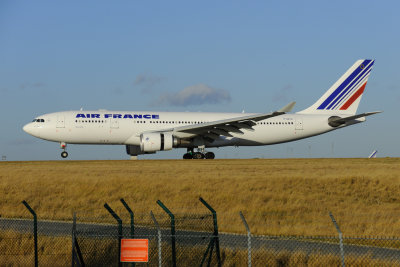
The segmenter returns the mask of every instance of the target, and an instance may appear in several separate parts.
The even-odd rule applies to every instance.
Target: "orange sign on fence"
[[[123,262],[148,262],[148,239],[121,239],[121,252],[120,261]]]

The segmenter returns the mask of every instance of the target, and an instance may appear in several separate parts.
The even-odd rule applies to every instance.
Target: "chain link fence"
[[[34,234],[33,220],[23,219],[10,219],[0,218],[0,266],[35,266],[35,257]],[[71,266],[71,235],[72,223],[64,222],[54,222],[38,221],[37,226],[37,260],[41,266]]]
[[[171,214],[164,213],[150,214],[136,214],[130,218],[126,213],[118,220],[106,211],[101,215],[77,214],[73,220],[67,222],[38,220],[37,225],[37,263],[41,266],[182,266],[198,265],[203,266],[342,266],[400,266],[400,238],[368,237],[352,237],[343,235],[341,247],[339,235],[323,236],[283,236],[246,234],[246,229],[252,230],[250,222],[247,229],[244,217],[241,234],[218,232],[219,223],[212,213],[198,214]],[[0,218],[0,266],[35,266],[34,224],[32,219],[20,219]],[[148,239],[148,263],[120,263],[120,240],[123,238]],[[330,227],[335,229],[331,221]]]

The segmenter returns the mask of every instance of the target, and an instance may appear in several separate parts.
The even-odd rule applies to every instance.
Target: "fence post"
[[[216,246],[216,250],[218,263],[218,266],[221,266],[221,259],[220,255],[219,238],[218,229],[217,216],[216,212],[201,196],[199,199],[202,204],[206,206],[212,213],[213,215],[214,233],[213,233]],[[210,258],[211,260],[211,256],[210,254]],[[212,249],[211,252],[212,254]],[[210,261],[209,262],[210,264]]]
[[[75,240],[76,224],[76,214],[74,211],[73,215],[73,219],[72,232],[71,238],[72,236],[72,250],[71,259],[72,261],[71,266],[74,267],[75,265]]]
[[[130,223],[131,227],[130,232],[131,238],[134,238],[134,216],[133,212],[123,198],[120,199],[120,200],[129,213],[130,215]],[[135,263],[131,263],[130,266],[135,267]]]
[[[34,258],[35,263],[35,267],[38,267],[38,252],[37,235],[37,216],[35,211],[30,207],[28,203],[24,200],[23,202],[22,200],[22,204],[26,205],[25,206],[33,216],[34,222],[34,250],[35,260]]]
[[[108,211],[116,220],[118,223],[118,256],[119,254],[118,261],[118,266],[122,266],[122,262],[120,260],[121,252],[121,248],[122,230],[122,221],[119,216],[115,213],[107,203],[105,203],[104,206]]]
[[[159,225],[152,211],[151,210],[150,214],[153,221],[157,229],[158,235],[158,257],[159,267],[161,267],[162,263],[162,259],[161,236],[161,230]]]
[[[156,203],[169,215],[171,219],[171,237],[172,255],[172,263],[174,267],[176,267],[176,255],[175,236],[175,217],[169,209],[159,200],[158,199]]]
[[[72,235],[72,253],[71,257],[72,261],[72,267],[74,267],[76,262],[77,267],[78,266],[85,266],[82,254],[78,243],[76,237],[76,214],[74,211],[73,216]]]
[[[248,267],[251,267],[251,234],[250,229],[244,216],[242,212],[240,210],[239,214],[246,229],[248,237]]]
[[[130,233],[131,231],[130,235],[131,233],[131,238],[134,238],[134,214],[133,212],[123,198],[120,199],[120,200],[129,213],[130,214],[131,226]]]
[[[332,213],[330,212],[329,211],[329,215],[338,232],[339,236],[340,249],[341,259],[342,267],[345,267],[344,254],[343,242],[342,233]]]

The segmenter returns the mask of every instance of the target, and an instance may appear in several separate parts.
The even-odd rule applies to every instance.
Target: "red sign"
[[[123,262],[148,262],[148,239],[121,239],[121,252],[120,261]]]

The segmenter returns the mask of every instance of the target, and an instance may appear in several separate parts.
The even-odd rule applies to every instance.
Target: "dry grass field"
[[[218,212],[219,230],[244,233],[244,228],[238,215],[239,210],[243,212],[254,234],[290,235],[336,235],[336,231],[329,218],[328,211],[332,211],[346,236],[354,235],[395,236],[400,237],[400,158],[383,158],[381,159],[270,159],[182,161],[178,160],[100,161],[5,162],[0,162],[0,216],[5,217],[32,217],[20,201],[25,200],[36,210],[39,219],[58,219],[71,220],[73,212],[90,216],[109,216],[103,205],[105,201],[126,219],[128,214],[118,199],[124,198],[136,214],[163,213],[156,202],[159,198],[173,213],[208,213],[208,210],[197,200],[201,196]]]
[[[0,266],[34,266],[34,243],[32,234],[26,234],[9,231],[0,231]],[[71,264],[71,238],[60,236],[55,237],[43,236],[39,236],[38,241],[38,252],[39,266],[67,266]]]

